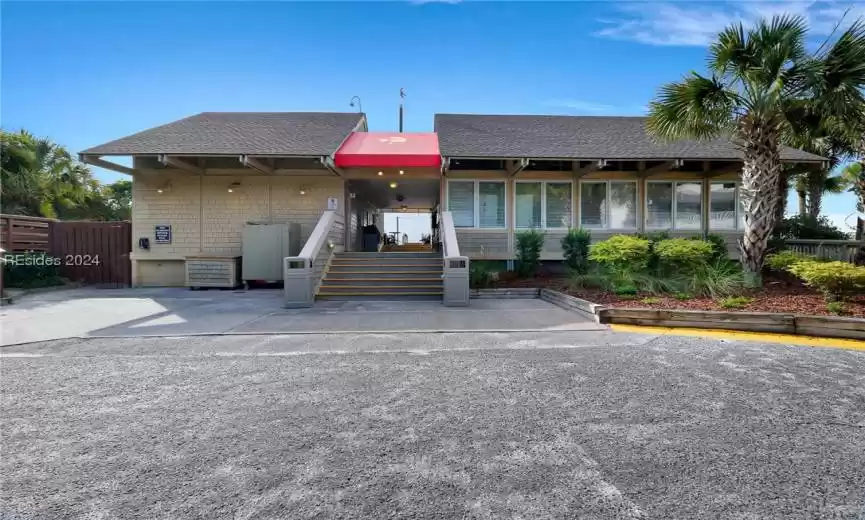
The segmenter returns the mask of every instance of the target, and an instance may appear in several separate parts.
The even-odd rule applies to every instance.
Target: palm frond
[[[736,92],[729,90],[718,77],[707,78],[696,73],[692,73],[680,82],[671,83],[663,86],[657,99],[650,104],[647,130],[653,135],[663,140],[672,140],[684,138],[705,139],[716,137],[730,131],[735,120],[734,111],[738,98]]]

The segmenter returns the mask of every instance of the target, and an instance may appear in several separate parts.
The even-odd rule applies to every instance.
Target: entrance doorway
[[[399,176],[394,178],[349,180],[347,186],[352,198],[352,209],[367,215],[372,214],[375,227],[380,235],[380,250],[398,250],[435,250],[438,240],[437,209],[439,205],[440,183],[439,179],[413,179],[406,176]],[[368,239],[358,240],[363,246],[357,250],[370,251]],[[363,221],[371,220],[366,217]]]

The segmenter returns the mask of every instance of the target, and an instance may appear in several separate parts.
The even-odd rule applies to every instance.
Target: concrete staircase
[[[443,292],[442,275],[442,257],[440,253],[427,250],[411,252],[380,252],[374,253],[348,252],[335,254],[325,274],[316,298],[320,300],[441,300]]]

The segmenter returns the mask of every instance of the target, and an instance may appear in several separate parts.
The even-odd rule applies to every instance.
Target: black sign
[[[171,225],[156,225],[154,233],[155,237],[155,244],[171,244]]]

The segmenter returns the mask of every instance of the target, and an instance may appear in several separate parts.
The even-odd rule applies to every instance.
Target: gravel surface
[[[385,334],[64,340],[2,349],[2,440],[0,518],[213,519],[324,518],[839,519],[862,519],[865,510],[865,352],[601,332],[567,331],[542,333]]]

